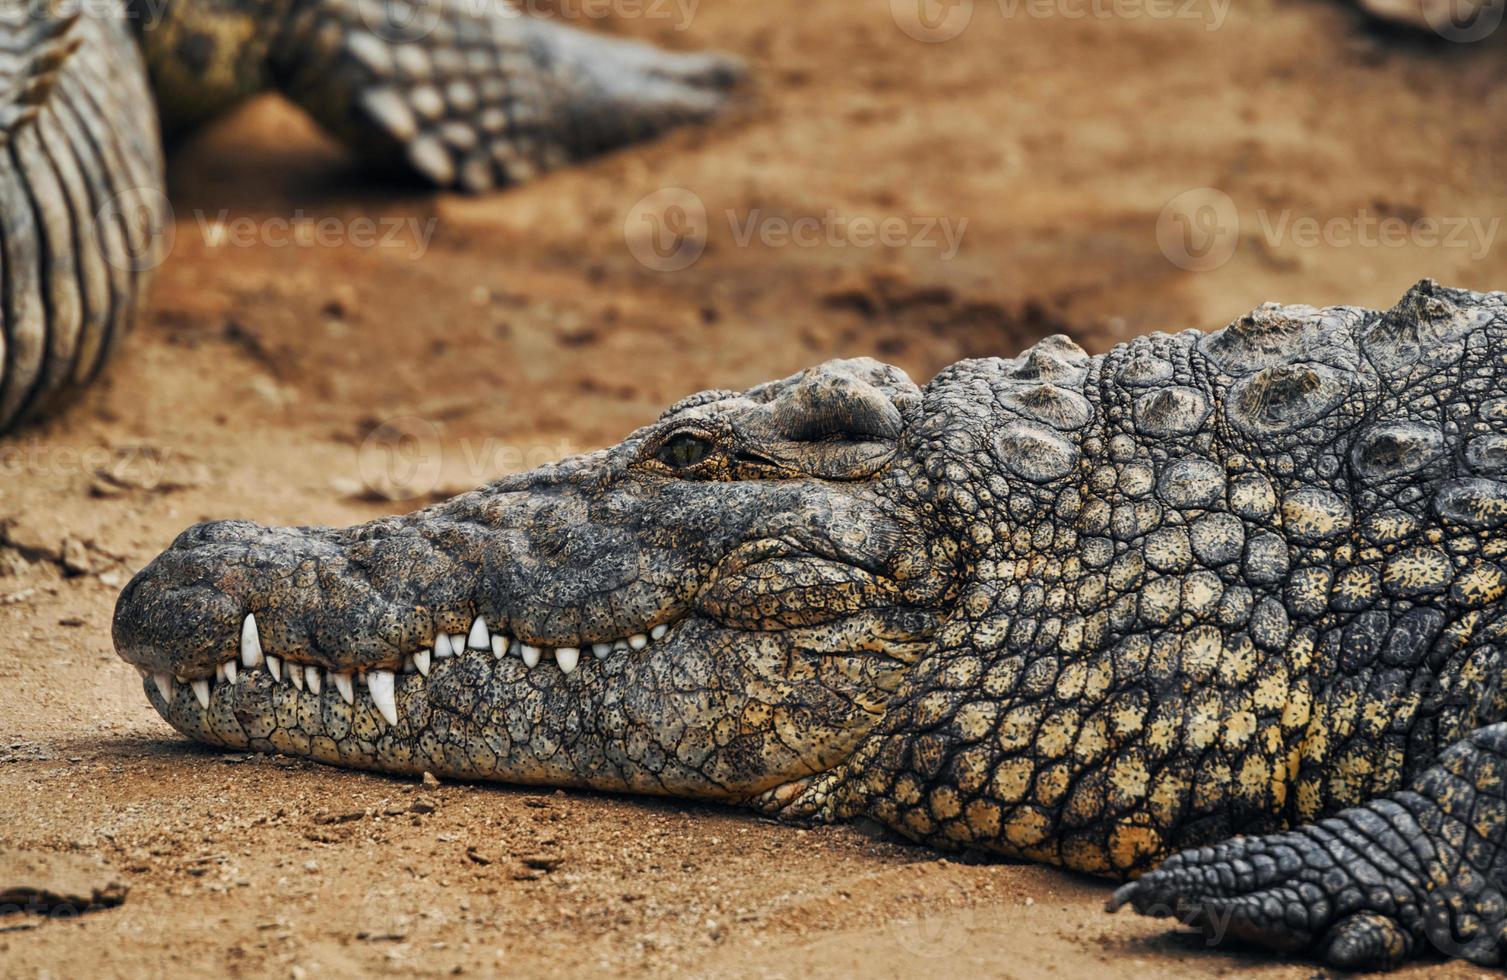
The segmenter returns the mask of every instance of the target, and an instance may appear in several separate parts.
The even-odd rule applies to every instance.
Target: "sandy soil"
[[[610,443],[681,395],[705,387],[742,387],[837,355],[878,354],[923,379],[959,356],[1006,353],[1061,329],[1095,350],[1143,330],[1217,326],[1262,301],[1389,304],[1422,275],[1482,289],[1507,286],[1507,247],[1492,233],[1416,225],[1401,245],[1369,241],[1367,221],[1491,219],[1504,213],[1507,99],[1503,38],[1462,46],[1377,29],[1343,5],[1313,0],[1187,5],[1187,18],[1037,16],[979,0],[961,37],[935,45],[914,41],[881,3],[704,3],[684,32],[661,18],[616,17],[602,27],[679,46],[721,46],[750,58],[759,82],[728,121],[478,201],[379,186],[281,102],[259,101],[176,151],[171,172],[177,239],[142,322],[104,383],[64,418],[0,443],[0,846],[102,856],[131,888],[125,906],[69,921],[5,920],[0,971],[21,977],[211,972],[286,976],[621,973],[701,976],[1104,975],[1313,975],[1312,965],[1218,950],[1155,922],[1102,914],[1105,884],[1031,866],[959,863],[848,828],[793,830],[732,811],[649,800],[453,785],[434,790],[281,758],[224,757],[180,741],[145,704],[135,672],[112,656],[108,623],[118,587],[189,522],[212,517],[343,524],[414,506],[378,491],[443,494],[564,453]],[[782,244],[777,219],[898,218],[914,241],[896,248],[833,236]],[[645,251],[655,220],[693,224],[705,212],[700,260],[677,272],[662,267],[687,253]],[[279,218],[333,219],[333,241],[280,245]],[[253,243],[215,244],[221,215],[251,221]],[[406,227],[391,246],[362,247],[363,220]],[[932,219],[967,222],[960,250],[945,257]],[[1299,220],[1340,222],[1316,243],[1298,233]],[[750,217],[765,233],[740,242]]]

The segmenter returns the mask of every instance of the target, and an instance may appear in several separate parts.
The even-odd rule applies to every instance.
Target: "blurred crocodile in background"
[[[115,648],[142,672],[146,698],[178,732],[216,746],[282,752],[377,771],[672,795],[739,804],[795,821],[873,820],[935,848],[981,850],[1129,880],[1111,902],[1347,967],[1385,966],[1431,951],[1500,966],[1507,937],[1507,533],[1507,298],[1421,282],[1391,310],[1265,305],[1218,332],[1146,335],[1093,358],[1059,335],[1015,357],[960,361],[919,388],[899,369],[870,360],[835,361],[744,392],[710,391],[684,399],[616,447],[499,481],[424,510],[344,529],[217,522],[191,527],[126,586],[115,609]]]
[[[507,0],[139,0],[81,3],[50,0],[0,0],[0,265],[4,268],[0,313],[0,433],[50,411],[99,374],[133,321],[160,255],[168,213],[159,122],[169,135],[180,134],[263,90],[281,91],[373,168],[416,176],[439,187],[478,193],[717,113],[743,73],[738,61],[718,54],[673,54],[640,43],[579,31],[552,19],[525,17]]]

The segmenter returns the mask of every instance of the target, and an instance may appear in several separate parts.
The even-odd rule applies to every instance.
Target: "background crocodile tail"
[[[50,410],[97,374],[132,321],[151,269],[159,262],[160,233],[166,213],[159,139],[145,77],[135,45],[119,22],[102,17],[52,14],[45,5],[20,5],[0,13],[0,264],[4,269],[0,311],[0,433]]]

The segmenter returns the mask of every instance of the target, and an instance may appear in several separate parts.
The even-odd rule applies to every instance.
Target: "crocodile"
[[[218,521],[191,526],[123,588],[112,624],[117,654],[140,670],[145,698],[183,736],[220,747],[279,752],[376,772],[658,794],[736,805],[791,822],[871,821],[925,846],[1042,862],[1126,882],[1109,902],[1343,967],[1380,967],[1436,952],[1499,966],[1507,949],[1507,694],[1502,685],[1507,626],[1507,298],[1422,281],[1388,311],[1266,304],[1217,332],[1152,333],[1091,357],[1064,335],[1046,338],[1017,357],[962,360],[919,387],[901,369],[869,359],[836,360],[745,391],[712,390],[685,398],[614,447],[508,477],[422,510],[341,529]]]
[[[726,105],[745,70],[735,57],[713,53],[664,51],[640,42],[577,30],[557,19],[526,16],[508,0],[0,0],[0,263],[5,270],[0,307],[0,433],[51,412],[99,375],[140,311],[152,272],[165,258],[171,209],[165,193],[163,136],[173,141],[259,92],[276,91],[290,99],[374,170],[461,192],[478,193],[714,115]]]

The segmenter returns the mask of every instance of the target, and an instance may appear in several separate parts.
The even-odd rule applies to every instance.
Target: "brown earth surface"
[[[125,905],[72,919],[0,918],[0,971],[14,976],[584,974],[792,977],[1314,975],[1312,964],[1216,949],[1164,923],[1102,913],[1107,884],[1039,867],[955,861],[850,828],[794,829],[714,806],[495,786],[422,786],[278,757],[229,757],[183,742],[148,708],[135,672],[112,655],[109,624],[117,589],[188,523],[238,516],[271,523],[350,523],[416,504],[381,497],[395,487],[441,495],[562,454],[613,442],[682,395],[706,387],[743,387],[838,355],[877,354],[923,380],[959,356],[1013,353],[1044,334],[1065,330],[1093,351],[1142,331],[1216,327],[1263,301],[1390,305],[1419,277],[1483,289],[1507,287],[1507,250],[1490,222],[1503,214],[1507,178],[1507,38],[1466,46],[1378,28],[1344,5],[1316,0],[1126,5],[1050,4],[975,3],[959,38],[929,45],[910,38],[906,3],[702,3],[684,31],[657,6],[594,26],[679,47],[716,46],[746,55],[758,81],[728,120],[478,200],[377,184],[283,103],[260,100],[175,151],[170,169],[177,237],[140,324],[104,381],[62,418],[0,442],[0,848],[104,858],[131,891]],[[704,256],[672,273],[648,250],[654,220],[692,221],[705,209]],[[1195,208],[1161,221],[1171,251],[1184,234],[1204,272],[1179,267],[1157,244],[1163,207],[1194,188],[1239,216]],[[829,216],[901,219],[908,244],[877,245],[843,233]],[[1372,242],[1364,226],[1385,216],[1411,223],[1406,242]],[[288,242],[277,219],[330,220],[323,238]],[[832,234],[782,243],[778,221],[825,220]],[[967,220],[960,251],[945,256],[931,219]],[[363,242],[364,220],[402,232],[387,244]],[[1437,964],[1405,970],[1460,978],[1481,971]],[[1303,222],[1339,221],[1314,242],[1298,230]]]

